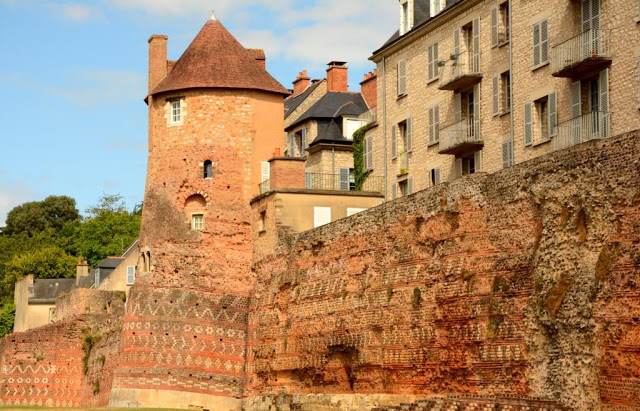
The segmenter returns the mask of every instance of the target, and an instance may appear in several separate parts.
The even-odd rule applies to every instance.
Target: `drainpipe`
[[[388,201],[388,170],[387,147],[387,135],[386,106],[386,57],[383,56],[382,63],[382,86],[383,90],[382,95],[382,111],[383,143],[383,151],[384,173],[384,202]]]
[[[513,60],[513,41],[512,18],[512,1],[508,0],[509,20],[509,70],[510,92],[510,100],[511,104],[510,113],[510,133],[512,156],[513,165],[515,165],[515,149],[514,126],[514,110],[515,106],[514,101],[514,90],[513,83],[514,85]]]

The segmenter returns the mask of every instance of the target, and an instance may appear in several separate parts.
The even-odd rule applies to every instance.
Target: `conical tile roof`
[[[164,92],[198,88],[223,88],[260,90],[288,95],[288,91],[263,68],[262,63],[256,60],[255,52],[245,49],[218,20],[209,20],[204,26],[170,72],[153,91],[153,95]]]

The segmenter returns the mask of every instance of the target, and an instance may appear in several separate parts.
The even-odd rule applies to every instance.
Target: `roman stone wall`
[[[539,397],[558,401],[562,406],[582,410],[626,410],[640,407],[640,294],[640,132],[633,132],[625,136],[591,142],[488,175],[478,174],[435,187],[281,241],[277,254],[255,262],[258,283],[249,316],[249,337],[245,408],[259,410],[285,403],[292,407],[310,403],[320,410],[341,409],[339,403],[352,404],[349,409],[368,410],[377,405],[416,401],[416,396],[453,395]]]

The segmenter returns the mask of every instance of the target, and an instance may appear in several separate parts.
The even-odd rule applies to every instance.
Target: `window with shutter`
[[[499,37],[498,14],[498,7],[493,7],[491,10],[491,43],[492,47],[496,47],[499,43]]]
[[[314,228],[316,228],[331,222],[331,207],[314,207]]]
[[[533,65],[534,67],[538,66],[541,62],[540,57],[540,25],[536,23],[533,27]]]
[[[503,98],[500,100],[504,103],[502,105],[503,109],[503,113],[509,113],[511,110],[511,83],[510,72],[506,72],[501,75],[502,89]]]
[[[434,130],[435,138],[434,142],[439,142],[440,121],[439,109],[439,105],[438,105],[434,107]]]
[[[270,165],[269,161],[262,161],[261,164],[261,182],[263,182],[270,179]]]
[[[396,159],[397,157],[397,125],[393,125],[391,131],[391,155],[392,159]]]
[[[368,150],[367,154],[368,160],[368,170],[372,170],[374,168],[373,153],[373,136],[369,136],[371,137],[368,137],[368,146],[367,144]]]
[[[411,177],[410,176],[407,180],[407,191],[406,195],[409,195],[413,193],[413,178]]]
[[[502,144],[502,158],[503,168],[505,168],[509,167],[513,165],[513,142],[509,141]]]
[[[366,171],[370,169],[369,164],[369,138],[365,138],[363,142],[363,155],[364,171]]]
[[[461,158],[457,158],[455,161],[455,167],[456,177],[462,177],[463,173],[463,159]]]
[[[428,61],[427,62],[428,80],[432,80],[435,76],[434,72],[433,71],[433,63],[434,59],[433,54],[433,45],[431,45],[427,47],[427,57]]]
[[[301,130],[301,153],[305,154],[304,153],[307,147],[307,129],[306,127]]]
[[[434,168],[429,171],[430,182],[431,186],[436,186],[434,185],[440,184],[440,169],[438,168]]]
[[[398,186],[397,183],[393,183],[392,186],[392,198],[393,200],[397,199]]]
[[[472,61],[473,67],[471,68],[473,73],[480,73],[480,18],[475,18],[472,23],[473,47],[473,59]]]
[[[533,142],[533,104],[530,102],[525,104],[524,109],[524,142],[525,146],[530,146]]]
[[[290,135],[290,144],[289,151],[290,157],[294,157],[296,156],[295,143],[295,135],[296,134],[292,133]]]
[[[482,151],[478,151],[474,153],[474,172],[477,172],[482,171]]]
[[[456,93],[455,95],[454,93],[454,100],[453,104],[454,108],[454,122],[458,122],[462,120],[462,96],[460,93]]]
[[[548,129],[549,137],[557,136],[557,126],[558,122],[557,117],[557,92],[553,91],[548,97],[548,108],[549,112],[548,117]]]
[[[413,136],[412,134],[413,130],[412,123],[412,119],[410,116],[406,121],[406,148],[407,152],[411,152],[413,147]]]
[[[581,119],[582,113],[582,105],[581,86],[581,82],[577,81],[570,85],[570,91],[571,113],[572,117],[571,124],[571,133],[573,144],[577,144],[581,141],[582,129],[582,123]]]
[[[397,63],[397,95],[400,96],[407,94],[407,74],[406,61],[402,60]]]
[[[608,68],[601,71],[599,76],[600,98],[600,113],[599,115],[602,119],[602,124],[601,137],[609,137],[611,134],[610,128],[609,113],[609,85],[608,76],[609,70]]]
[[[549,56],[549,25],[548,20],[544,20],[533,25],[533,64],[534,68],[544,63],[548,62]]]
[[[460,29],[455,29],[453,34],[454,38],[454,54],[459,55],[460,55],[461,52],[460,47],[460,37],[461,33]]]
[[[135,266],[127,266],[127,270],[126,274],[127,276],[126,281],[126,285],[133,285],[135,280]]]
[[[493,78],[493,116],[496,116],[500,114],[500,78],[496,76],[496,77]]]
[[[340,168],[339,171],[339,189],[341,190],[348,191],[349,189],[349,168]]]

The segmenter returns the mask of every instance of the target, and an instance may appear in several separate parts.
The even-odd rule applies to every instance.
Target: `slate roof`
[[[288,95],[289,91],[284,87],[263,68],[262,62],[255,60],[260,53],[255,50],[246,50],[218,20],[209,20],[204,26],[168,74],[153,91],[153,95],[164,92],[198,88],[223,88],[260,90],[284,95]]]
[[[286,129],[291,129],[305,121],[311,119],[330,119],[346,115],[352,115],[357,116],[368,110],[368,106],[360,93],[329,92],[322,97]]]
[[[352,140],[344,138],[341,128],[337,121],[337,117],[329,120],[322,120],[318,121],[318,136],[309,144],[312,146],[322,143],[342,144],[347,145],[351,145],[353,144]]]
[[[414,24],[411,30],[404,34],[412,33],[425,24],[439,15],[430,18],[430,4],[429,0],[414,0]],[[373,55],[375,55],[401,38],[398,29],[379,49],[373,52]],[[446,0],[445,11],[460,3],[461,3],[467,0]]]
[[[29,302],[52,302],[63,292],[70,292],[75,286],[75,278],[64,278],[60,279],[38,279],[34,280],[33,292],[33,296],[29,298]]]
[[[318,87],[321,82],[326,80],[321,80],[316,82],[307,88],[304,92],[297,95],[289,98],[285,100],[284,104],[285,108],[285,119],[294,112],[297,107],[303,102],[304,102],[309,95]]]
[[[110,256],[106,258],[97,266],[102,269],[114,269],[125,259],[122,257],[112,257]]]

